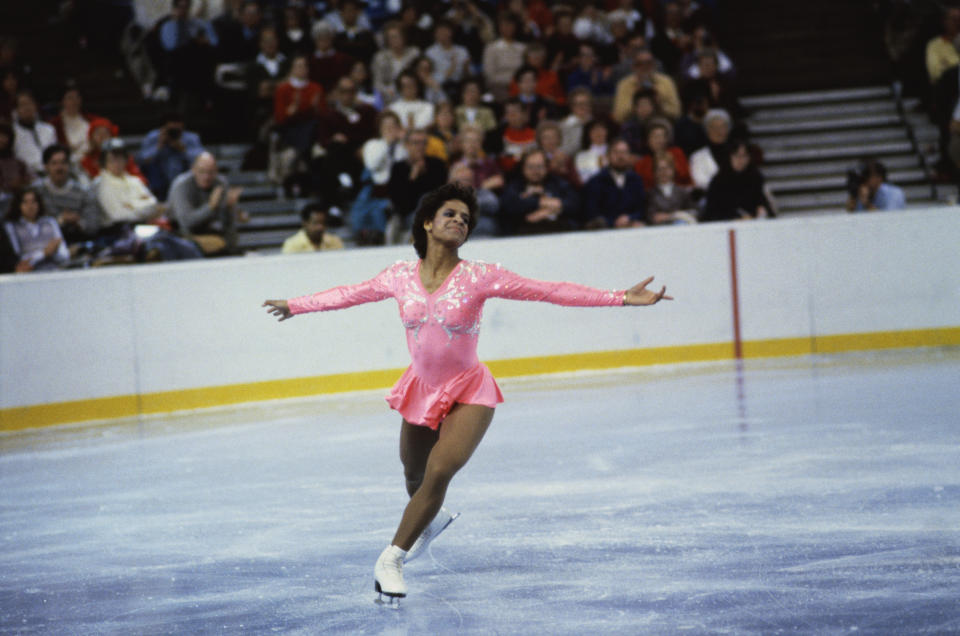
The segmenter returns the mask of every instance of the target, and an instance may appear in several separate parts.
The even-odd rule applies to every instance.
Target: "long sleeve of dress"
[[[625,290],[603,290],[574,283],[545,281],[527,278],[498,266],[499,274],[490,291],[490,296],[514,300],[539,301],[565,306],[620,306],[624,304]]]
[[[310,295],[289,299],[288,304],[292,314],[298,314],[321,311],[328,311],[346,308],[361,304],[380,301],[395,296],[392,283],[393,275],[389,268],[372,279],[356,284],[336,287]]]

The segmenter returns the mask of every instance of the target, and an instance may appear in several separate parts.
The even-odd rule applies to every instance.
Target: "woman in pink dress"
[[[492,263],[462,260],[457,252],[476,224],[477,205],[473,189],[451,182],[423,197],[413,223],[414,246],[420,259],[393,264],[371,280],[293,299],[265,301],[264,306],[282,321],[301,313],[339,309],[393,297],[398,301],[412,362],[386,398],[388,403],[403,416],[400,438],[401,458],[410,498],[391,544],[383,552],[375,565],[375,590],[392,598],[406,596],[407,588],[402,575],[403,563],[422,553],[427,544],[455,518],[441,507],[448,484],[478,446],[492,420],[495,406],[504,399],[488,368],[477,357],[477,343],[483,303],[488,298],[535,300],[570,306],[652,305],[666,298],[664,286],[658,293],[645,289],[652,277],[627,290],[602,290],[565,282],[547,282],[524,278]]]

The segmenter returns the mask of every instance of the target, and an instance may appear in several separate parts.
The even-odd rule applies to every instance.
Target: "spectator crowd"
[[[288,197],[314,199],[302,212],[303,229],[285,243],[284,252],[339,248],[344,244],[325,229],[347,219],[357,244],[372,245],[405,241],[419,197],[448,180],[474,185],[481,206],[476,235],[499,236],[770,217],[776,214],[747,135],[736,87],[736,66],[717,41],[715,3],[704,0],[449,1],[436,3],[345,0],[310,2],[299,0],[174,0],[163,15],[152,15],[138,36],[151,70],[149,96],[169,102],[170,112],[137,148],[126,148],[113,122],[84,110],[80,88],[67,83],[57,112],[44,122],[14,53],[0,53],[0,119],[0,166],[0,190],[5,211],[6,272],[62,267],[83,253],[108,254],[114,259],[161,260],[237,253],[237,227],[249,219],[240,206],[241,189],[228,184],[199,135],[185,124],[220,107],[216,95],[228,94],[236,141],[252,145],[246,162],[264,167]],[[137,3],[138,15],[156,9],[157,2]]]

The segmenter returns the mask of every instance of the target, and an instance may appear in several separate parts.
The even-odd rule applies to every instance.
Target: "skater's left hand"
[[[269,307],[268,313],[279,317],[279,322],[290,318],[293,316],[286,300],[266,300],[262,306],[265,307]]]
[[[652,282],[654,278],[651,276],[628,290],[625,295],[624,304],[632,306],[643,306],[655,304],[661,300],[673,300],[673,297],[665,294],[666,290],[665,286],[658,292],[647,290],[646,286]]]

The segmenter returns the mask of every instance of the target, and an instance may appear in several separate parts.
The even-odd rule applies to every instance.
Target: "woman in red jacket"
[[[314,132],[320,114],[326,107],[324,91],[320,84],[309,79],[309,64],[306,56],[298,55],[293,58],[289,77],[277,86],[274,98],[274,124],[284,145],[296,149],[299,158],[306,159],[313,142]]]
[[[647,124],[645,153],[634,165],[635,171],[643,178],[645,189],[650,190],[655,184],[654,171],[655,159],[663,155],[672,155],[676,173],[676,183],[680,185],[688,185],[692,183],[690,173],[689,163],[683,151],[679,147],[672,145],[672,125],[664,118],[654,118]]]

